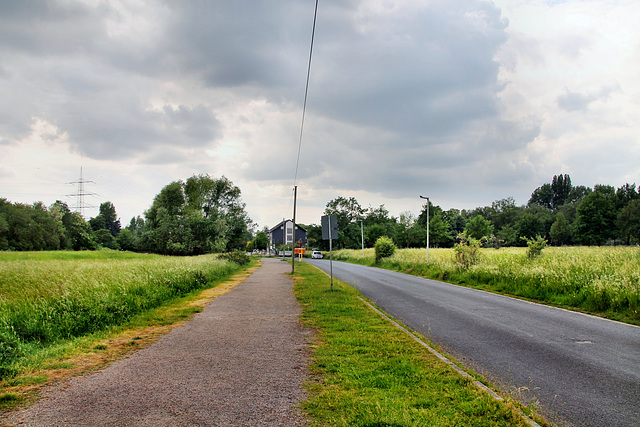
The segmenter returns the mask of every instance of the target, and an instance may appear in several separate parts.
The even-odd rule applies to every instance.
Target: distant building
[[[277,246],[282,245],[284,240],[285,244],[291,244],[293,239],[293,221],[289,220],[285,220],[270,229],[268,235],[271,246]],[[305,247],[307,243],[307,233],[306,229],[296,223],[295,236],[296,243],[301,241],[303,247]]]

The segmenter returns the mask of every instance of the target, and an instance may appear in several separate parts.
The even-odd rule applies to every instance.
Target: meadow
[[[123,324],[134,316],[160,306],[171,300],[208,287],[223,280],[240,269],[238,264],[220,259],[215,255],[206,255],[194,257],[165,257],[157,255],[110,251],[88,252],[73,252],[58,251],[54,252],[0,252],[0,379],[9,378],[17,373],[20,360],[40,351],[48,346],[100,331],[115,325]]]
[[[506,294],[591,313],[634,324],[640,324],[640,247],[549,247],[544,249],[539,257],[528,258],[526,248],[481,249],[478,264],[465,268],[456,263],[453,249],[429,249],[429,263],[426,262],[427,249],[400,249],[392,256],[376,264],[373,249],[357,250],[342,250],[334,252],[333,259],[378,267],[490,291]]]

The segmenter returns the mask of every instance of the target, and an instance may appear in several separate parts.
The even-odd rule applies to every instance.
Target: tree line
[[[194,255],[215,252],[225,252],[243,248],[251,237],[252,222],[245,210],[245,204],[241,201],[241,190],[225,177],[213,178],[208,175],[195,175],[184,181],[174,181],[167,185],[156,195],[150,208],[141,216],[133,217],[128,226],[122,228],[114,206],[110,201],[100,204],[98,215],[86,221],[80,213],[71,211],[66,203],[59,201],[48,207],[41,202],[32,204],[12,203],[0,197],[0,250],[28,251],[33,250],[91,250],[106,248],[174,255]]]
[[[554,175],[550,183],[546,183],[534,190],[527,204],[518,206],[512,197],[494,201],[491,205],[468,210],[449,209],[445,210],[429,201],[429,218],[426,203],[417,217],[407,210],[396,217],[391,216],[385,206],[363,208],[355,198],[339,197],[327,203],[324,215],[336,214],[338,219],[339,235],[333,247],[357,249],[361,247],[363,234],[365,247],[373,247],[378,237],[387,236],[399,247],[426,247],[427,220],[431,247],[453,247],[461,233],[482,241],[485,246],[527,246],[527,240],[543,238],[552,245],[628,245],[640,243],[640,188],[633,184],[626,184],[618,188],[608,185],[596,185],[592,188],[572,185],[570,175]],[[307,237],[310,245],[328,251],[328,242],[321,239],[321,226],[313,224],[307,227]]]

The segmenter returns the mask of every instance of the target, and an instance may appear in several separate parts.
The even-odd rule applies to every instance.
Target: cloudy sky
[[[511,196],[524,205],[533,190],[556,174],[569,173],[575,185],[640,183],[640,3],[636,0],[319,0],[307,109],[297,178],[295,172],[315,0],[224,0],[178,1],[8,0],[0,2],[0,196],[14,202],[65,200],[74,207],[80,170],[87,181],[85,205],[97,207],[104,200],[113,202],[124,226],[134,216],[143,214],[163,185],[201,173],[227,177],[240,187],[250,216],[262,227],[292,216],[292,187],[298,184],[298,222],[319,223],[326,202],[339,196],[356,197],[364,207],[385,205],[394,216],[405,210],[420,212],[422,194],[444,208],[475,208]],[[96,216],[97,208],[88,208],[84,217]]]

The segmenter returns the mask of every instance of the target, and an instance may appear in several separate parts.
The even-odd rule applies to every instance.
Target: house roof
[[[270,234],[271,233],[282,226],[283,222],[291,222],[291,220],[285,220],[280,222],[269,230]],[[306,232],[307,231],[305,227],[301,226],[300,224],[296,224],[297,228],[302,230]]]

